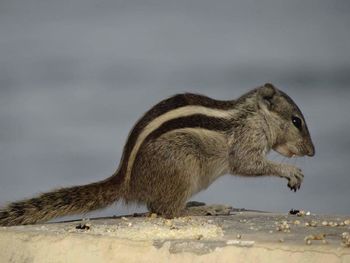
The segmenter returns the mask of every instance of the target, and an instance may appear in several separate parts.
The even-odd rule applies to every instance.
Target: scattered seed
[[[342,237],[341,245],[345,247],[350,247],[350,236],[349,232],[343,232],[341,237]]]
[[[325,241],[325,236],[327,235],[323,234],[319,234],[317,235],[310,235],[305,237],[304,240],[307,245],[311,245],[312,244],[312,240],[318,240],[324,242],[322,243],[327,243],[327,241]]]
[[[201,234],[200,234],[195,238],[198,240],[204,239],[202,238],[205,237]]]
[[[317,221],[313,220],[309,223],[311,227],[316,227],[318,225]]]
[[[290,231],[290,226],[287,221],[282,221],[282,223],[278,224],[277,223],[276,230],[278,231],[282,231],[286,233],[289,233]]]
[[[302,217],[300,216],[305,216],[305,214],[306,214],[304,210],[301,210],[301,212],[300,210],[298,214],[297,212],[297,216]]]
[[[229,240],[225,243],[228,245],[235,245],[243,247],[250,247],[254,245],[255,243],[255,241],[249,241],[233,240]]]
[[[327,221],[323,221],[322,224],[324,226],[328,226],[329,223]]]
[[[314,237],[314,240],[324,240],[326,235],[327,234],[320,234],[312,236]]]
[[[166,219],[164,222],[165,225],[171,227],[173,224],[172,220]]]
[[[150,218],[154,218],[152,219],[157,218],[157,214],[155,213],[151,213]]]
[[[343,232],[342,234],[342,238],[348,238],[350,236],[349,232]]]

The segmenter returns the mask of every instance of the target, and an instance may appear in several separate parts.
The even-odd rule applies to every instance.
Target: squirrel
[[[58,189],[30,199],[11,203],[0,210],[0,225],[5,226],[43,222],[61,216],[82,213],[106,207],[119,200],[147,205],[148,210],[166,218],[171,218],[181,216],[187,200],[193,195],[205,189],[219,177],[226,174],[245,176],[275,176],[287,179],[289,188],[295,192],[300,188],[304,175],[300,169],[292,165],[279,163],[268,160],[266,156],[269,151],[273,150],[286,157],[305,156],[314,156],[315,150],[308,128],[301,110],[289,96],[269,83],[247,93],[235,100],[220,101],[201,95],[189,93],[175,95],[156,104],[139,119],[129,134],[118,169],[111,177],[95,183]]]

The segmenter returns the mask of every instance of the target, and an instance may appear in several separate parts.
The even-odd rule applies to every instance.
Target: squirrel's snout
[[[315,156],[315,150],[313,146],[308,152],[307,155],[311,157]]]
[[[308,156],[313,157],[315,154],[315,148],[312,142],[308,144],[307,143],[307,147],[305,147],[306,153],[304,153]]]

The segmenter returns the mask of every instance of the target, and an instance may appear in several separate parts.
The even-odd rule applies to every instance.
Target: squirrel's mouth
[[[280,154],[286,157],[290,158],[298,156],[303,156],[301,155],[294,149],[295,147],[288,146],[287,144],[282,144],[284,145],[278,145],[274,147],[273,146],[273,151],[274,150]]]

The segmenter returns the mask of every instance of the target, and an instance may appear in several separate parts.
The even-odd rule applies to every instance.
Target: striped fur
[[[159,132],[164,130],[168,131],[181,128],[190,127],[199,127],[209,129],[229,129],[229,121],[232,116],[231,111],[227,111],[208,108],[201,106],[186,106],[172,110],[171,110],[154,119],[143,129],[137,137],[134,147],[132,149],[130,154],[125,162],[127,162],[127,167],[125,177],[125,183],[127,183],[130,179],[133,164],[139,149],[142,144],[146,139],[155,138],[155,134],[160,135]]]
[[[153,131],[165,122],[172,119],[172,118],[183,117],[195,114],[202,114],[214,117],[229,118],[231,112],[234,108],[236,102],[234,100],[228,101],[216,100],[203,95],[188,93],[175,95],[160,102],[147,111],[144,115],[135,125],[129,134],[127,142],[125,146],[120,164],[120,166],[117,171],[121,177],[117,179],[118,181],[123,180],[125,187],[128,187],[128,183],[131,175],[133,163],[140,147],[146,137]]]

